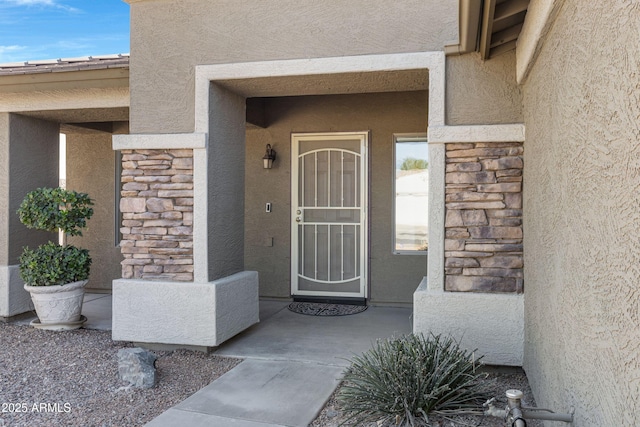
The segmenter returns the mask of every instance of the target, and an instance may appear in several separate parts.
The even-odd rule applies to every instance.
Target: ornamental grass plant
[[[460,348],[459,343],[449,336],[415,334],[378,341],[372,349],[359,356],[354,357],[344,376],[344,384],[338,396],[341,407],[348,417],[345,425],[360,425],[370,422],[376,422],[383,425],[414,426],[429,425],[429,415],[439,415],[482,414],[482,404],[489,398],[489,393],[483,381],[487,376],[479,371],[480,359],[474,357],[473,353]]]

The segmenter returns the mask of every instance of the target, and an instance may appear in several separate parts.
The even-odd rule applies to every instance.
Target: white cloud
[[[37,5],[35,4],[53,6],[54,4],[53,0],[8,0],[9,2],[18,4],[19,5]]]
[[[57,0],[2,0],[2,3],[9,4],[13,4],[19,6],[36,6],[51,7],[63,10],[70,12],[80,12],[80,10],[76,8],[62,4]]]
[[[0,54],[6,53],[8,52],[12,52],[24,49],[26,47],[17,45],[4,46],[0,45]]]
[[[13,52],[19,51],[25,49],[25,46],[20,46],[13,44],[15,45],[8,46],[4,46],[0,45],[0,55],[2,55]]]
[[[16,58],[23,53],[27,48],[26,46],[14,45],[0,45],[0,63],[17,62]]]

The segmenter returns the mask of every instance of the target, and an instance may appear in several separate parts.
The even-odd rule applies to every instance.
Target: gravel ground
[[[518,389],[524,392],[523,406],[536,406],[525,374],[520,370],[510,369],[492,370],[488,370],[489,376],[487,381],[491,391],[491,395],[496,397],[496,407],[501,408],[506,407],[505,391],[509,389]],[[432,427],[458,427],[462,426],[485,427],[505,427],[506,423],[503,419],[493,417],[471,416],[458,416],[447,419],[433,416],[429,420]],[[337,389],[331,397],[319,415],[309,427],[337,427],[347,420],[335,397],[341,388]],[[543,427],[543,423],[535,419],[526,422],[528,427]],[[386,425],[371,423],[370,424],[357,427],[392,427]]]
[[[75,331],[57,332],[38,330],[31,327],[0,323],[0,423],[0,427],[105,426],[141,426],[194,393],[241,362],[237,359],[224,358],[193,351],[155,351],[158,381],[156,387],[144,390],[131,388],[118,378],[117,350],[132,346],[127,343],[111,341],[111,332],[80,329]]]
[[[240,363],[239,359],[225,358],[188,350],[156,351],[158,383],[155,388],[143,390],[132,388],[118,378],[117,350],[132,346],[128,343],[112,342],[110,331],[82,330],[59,332],[38,330],[31,327],[0,323],[0,427],[49,427],[58,426],[73,427],[142,426],[163,412],[191,395]],[[526,376],[523,371],[509,371],[490,371],[488,381],[493,395],[498,398],[497,407],[505,407],[504,391],[513,387],[525,392],[525,406],[535,406]],[[497,418],[461,416],[448,419],[430,417],[432,427],[474,426],[479,427],[505,427],[504,421]],[[331,397],[319,415],[309,427],[336,427],[347,420],[336,399],[339,388]],[[528,420],[527,427],[542,427],[542,423]],[[387,427],[373,423],[364,427]]]

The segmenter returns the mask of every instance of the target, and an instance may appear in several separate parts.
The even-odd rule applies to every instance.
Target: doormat
[[[365,305],[357,305],[335,304],[321,303],[299,302],[293,302],[288,307],[290,311],[301,314],[315,316],[340,316],[356,314],[365,311],[368,307]]]

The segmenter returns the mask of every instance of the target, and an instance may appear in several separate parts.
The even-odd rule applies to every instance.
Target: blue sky
[[[121,0],[0,0],[0,63],[88,56],[94,56],[129,52],[129,5]]]

